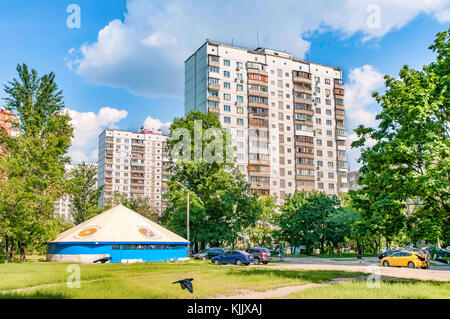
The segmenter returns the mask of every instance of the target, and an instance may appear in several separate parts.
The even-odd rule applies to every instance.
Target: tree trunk
[[[8,255],[9,259],[9,262],[14,262],[14,241],[10,241],[9,256]]]
[[[9,240],[8,236],[5,236],[5,248],[4,259],[4,263],[8,263],[9,253]]]
[[[23,243],[19,243],[20,258],[20,262],[25,262],[26,260],[26,247]]]

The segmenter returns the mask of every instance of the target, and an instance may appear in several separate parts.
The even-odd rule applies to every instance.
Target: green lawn
[[[69,288],[66,283],[67,277],[71,274],[66,271],[69,264],[59,263],[29,263],[0,265],[0,291],[5,291],[43,285],[50,285],[19,292],[0,294],[0,298],[206,298],[222,295],[233,294],[240,289],[248,289],[262,291],[288,285],[298,285],[310,283],[319,283],[337,278],[342,278],[360,276],[361,273],[334,271],[282,270],[272,269],[268,267],[261,268],[230,266],[216,266],[206,262],[187,262],[183,263],[145,263],[125,265],[121,264],[95,264],[79,265],[81,270],[81,288]],[[194,278],[194,295],[181,289],[179,285],[173,285],[172,282],[184,278]]]
[[[346,299],[350,298],[365,299],[450,299],[450,282],[413,281],[409,280],[404,281],[382,281],[379,288],[368,288],[366,281],[356,282],[347,282],[339,284],[313,288],[297,293],[293,294],[288,298],[299,299]]]

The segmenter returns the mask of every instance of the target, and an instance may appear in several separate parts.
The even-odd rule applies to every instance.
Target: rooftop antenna
[[[231,46],[233,46],[233,39],[232,37]]]

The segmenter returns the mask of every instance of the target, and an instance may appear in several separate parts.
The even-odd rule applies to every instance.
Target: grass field
[[[435,282],[413,281],[382,281],[379,288],[368,288],[366,281],[360,282],[347,282],[335,285],[312,288],[304,291],[292,294],[287,298],[300,299],[346,299],[350,298],[365,299],[450,299],[450,282]]]
[[[206,298],[231,294],[242,289],[262,291],[288,285],[298,285],[310,283],[320,283],[337,278],[345,278],[358,276],[362,274],[339,271],[276,270],[271,267],[260,268],[231,266],[217,266],[203,262],[187,262],[185,263],[144,263],[127,265],[123,264],[96,264],[80,265],[81,275],[81,288],[69,288],[66,283],[68,276],[67,268],[70,264],[58,263],[29,263],[0,265],[0,292],[0,298]],[[194,295],[181,289],[179,285],[173,285],[172,282],[184,278],[194,278]],[[14,289],[25,289],[17,292],[6,292]]]
[[[242,290],[265,291],[287,286],[296,286],[314,283],[320,284],[339,278],[359,277],[364,274],[355,272],[307,270],[275,269],[276,263],[260,267],[216,266],[209,262],[191,261],[190,262],[170,263],[106,264],[80,264],[80,288],[68,288],[67,279],[71,273],[67,271],[70,263],[52,263],[36,262],[0,264],[0,299],[9,298],[126,298],[166,299],[189,298],[212,298],[239,294]],[[288,298],[415,298],[450,298],[450,282],[400,281],[389,282],[383,281],[380,288],[369,289],[364,280],[360,282],[348,282],[311,288],[288,296]],[[194,278],[194,295],[183,289],[178,285],[173,285],[172,282],[185,278]]]

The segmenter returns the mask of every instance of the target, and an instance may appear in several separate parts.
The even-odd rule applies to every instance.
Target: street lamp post
[[[186,215],[187,221],[187,239],[189,242],[188,253],[188,257],[190,257],[190,233],[189,218],[190,220],[189,214],[190,202],[189,191],[184,185],[177,181],[175,182],[187,190],[187,217]]]

